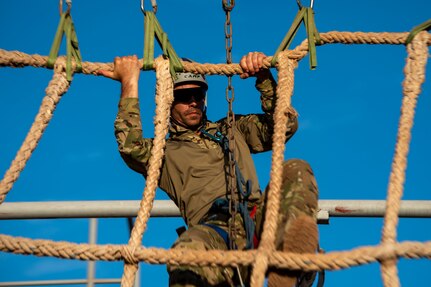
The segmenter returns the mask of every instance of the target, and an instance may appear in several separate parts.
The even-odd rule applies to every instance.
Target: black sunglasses
[[[188,89],[184,89],[174,90],[174,101],[177,102],[182,102],[186,103],[191,102],[193,98],[195,102],[199,102],[203,101],[205,99],[206,93],[203,89],[199,88],[192,88]]]

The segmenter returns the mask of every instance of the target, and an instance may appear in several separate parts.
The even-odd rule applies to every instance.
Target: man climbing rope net
[[[159,181],[159,185],[177,205],[188,228],[181,233],[172,247],[195,250],[226,250],[234,248],[240,250],[256,248],[262,231],[265,208],[265,195],[261,191],[251,154],[268,151],[272,148],[273,118],[276,83],[269,69],[262,68],[265,55],[259,52],[253,52],[242,57],[240,65],[244,72],[240,78],[256,77],[256,88],[259,92],[263,114],[236,115],[233,128],[235,147],[235,166],[239,193],[233,200],[228,191],[227,160],[229,153],[227,134],[228,122],[226,118],[213,122],[206,118],[206,94],[208,87],[204,75],[188,73],[177,73],[178,78],[174,82],[174,101],[171,107],[170,127]],[[316,222],[318,191],[311,167],[303,160],[294,159],[284,162],[280,212],[276,241],[276,249],[285,251],[303,253],[314,253],[318,247],[318,234]],[[99,71],[100,75],[119,81],[121,85],[121,95],[117,117],[115,123],[115,134],[121,156],[130,168],[146,176],[153,142],[151,138],[143,138],[138,97],[138,83],[141,65],[136,56],[115,57],[113,71]],[[229,286],[248,285],[250,273],[246,268],[179,266],[168,265],[169,286]],[[271,269],[268,273],[268,286],[311,286],[315,274],[310,274],[283,270]],[[291,138],[297,129],[297,116],[291,113],[287,122],[287,140]],[[229,205],[234,199],[237,206]],[[232,213],[232,208],[238,212]]]

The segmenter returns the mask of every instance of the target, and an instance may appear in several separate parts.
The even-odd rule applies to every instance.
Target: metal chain
[[[235,145],[233,128],[235,123],[235,116],[233,111],[234,91],[232,84],[232,76],[228,76],[228,84],[226,90],[226,100],[228,104],[227,123],[227,135],[229,142],[228,167],[228,191],[230,191],[229,211],[231,216],[229,227],[230,249],[236,249],[235,243],[236,235],[235,221],[237,212],[237,192],[235,168]],[[226,64],[232,64],[232,27],[230,13],[234,7],[235,3],[234,0],[223,0],[223,9],[226,15],[225,27],[226,57]]]
[[[224,10],[226,14],[225,29],[225,40],[226,46],[225,44],[226,52],[226,61],[228,64],[232,63],[232,38],[232,28],[230,16],[230,13],[233,9],[235,5],[235,1],[233,0],[223,0],[223,10]],[[231,76],[228,77],[231,78]]]

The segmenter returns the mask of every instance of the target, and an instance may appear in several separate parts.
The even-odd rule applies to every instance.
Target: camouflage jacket
[[[228,196],[225,171],[226,165],[224,153],[220,145],[203,134],[195,132],[171,123],[159,180],[159,187],[166,192],[179,208],[186,223],[190,226],[197,224],[202,217],[207,213],[215,200]],[[275,81],[271,78],[262,82],[256,81],[256,87],[260,94],[263,114],[236,115],[234,130],[235,146],[235,155],[240,169],[245,181],[252,180],[252,193],[249,199],[251,203],[255,202],[260,198],[261,192],[259,184],[251,154],[269,151],[272,147],[273,121],[272,117],[275,106]],[[146,177],[152,145],[153,138],[143,138],[138,99],[125,98],[120,100],[118,113],[115,123],[115,133],[120,153],[122,157],[128,166]],[[204,125],[207,132],[214,134],[219,131],[226,136],[226,118],[214,122],[206,121]],[[288,122],[288,139],[293,135],[297,128],[296,116],[292,116]]]

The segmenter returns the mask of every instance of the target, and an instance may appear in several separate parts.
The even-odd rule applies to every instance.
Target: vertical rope
[[[173,101],[173,84],[170,72],[169,61],[160,57],[155,60],[156,70],[156,105],[154,125],[155,125],[155,136],[153,142],[153,147],[151,151],[151,156],[149,163],[148,175],[146,180],[146,184],[140,206],[134,226],[132,230],[128,245],[132,247],[133,250],[141,245],[143,234],[146,229],[153,203],[160,173],[160,169],[164,153],[165,139],[168,132],[170,112],[170,108]],[[128,287],[132,287],[134,283],[136,271],[138,270],[138,266],[139,260],[131,260],[135,257],[131,254],[132,259],[125,263],[121,286]]]
[[[410,143],[416,104],[418,96],[421,91],[421,86],[425,78],[425,68],[428,56],[428,48],[426,43],[427,33],[422,33],[415,38],[411,44],[407,45],[408,56],[404,71],[405,75],[405,79],[403,83],[403,97],[396,145],[389,182],[385,216],[381,242],[384,244],[395,244],[397,232],[396,228],[399,220],[398,215],[400,208],[401,199],[403,194],[403,187],[405,180],[405,173],[407,165],[407,158]],[[397,273],[396,258],[384,260],[381,268],[384,286],[400,286],[399,278]]]
[[[41,138],[53,115],[55,109],[62,96],[68,89],[70,85],[66,78],[66,74],[64,70],[64,64],[59,64],[60,59],[54,68],[54,74],[45,91],[45,96],[42,101],[41,105],[33,123],[26,137],[10,167],[6,172],[0,184],[0,204],[3,203],[8,193],[12,188],[33,152]]]
[[[256,258],[251,279],[251,286],[255,287],[259,286],[263,286],[266,272],[268,265],[268,257],[269,253],[275,251],[275,238],[279,213],[280,199],[280,193],[282,182],[283,165],[288,115],[295,112],[291,106],[291,98],[293,93],[294,81],[294,70],[297,64],[294,60],[288,59],[287,52],[281,52],[279,58],[278,74],[279,82],[277,88],[277,98],[276,107],[274,113],[274,127],[272,161],[268,194],[266,206],[266,212],[263,231],[258,250],[259,254]]]

